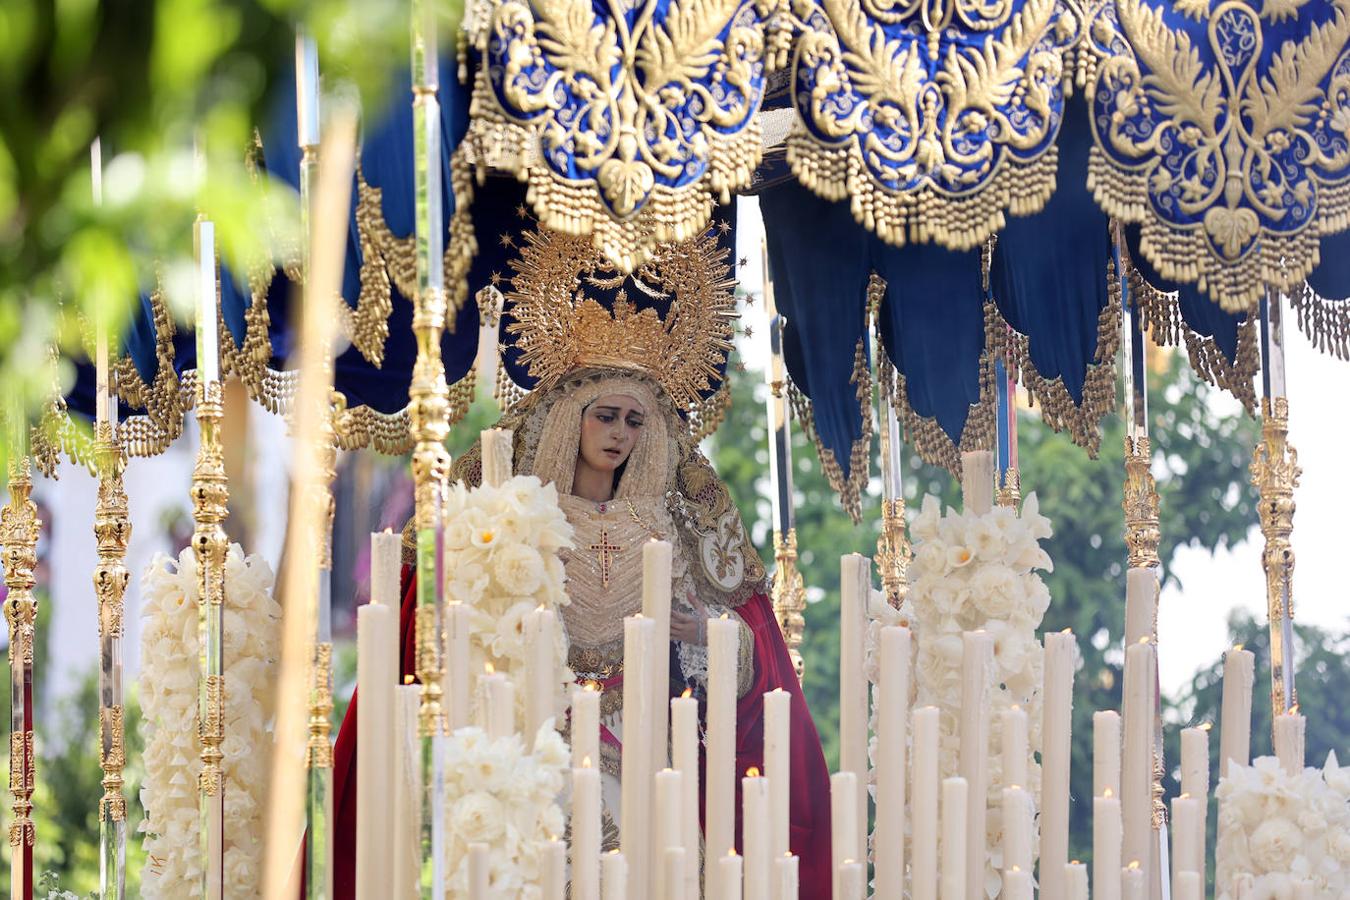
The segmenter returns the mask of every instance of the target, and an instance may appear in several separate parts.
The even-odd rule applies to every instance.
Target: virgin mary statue
[[[673,550],[669,667],[671,696],[690,690],[706,711],[706,619],[725,615],[741,626],[736,756],[737,774],[763,765],[763,692],[781,688],[792,696],[790,847],[800,858],[801,897],[830,897],[829,780],[819,740],[770,601],[764,568],[726,486],[702,454],[689,414],[715,378],[729,342],[732,305],[724,253],[711,234],[677,246],[627,279],[652,304],[639,311],[587,240],[540,231],[527,235],[508,308],[522,358],[538,381],[534,390],[504,414],[500,426],[514,433],[514,470],[555,484],[561,508],[574,529],[573,548],[563,555],[570,604],[562,608],[571,668],[579,681],[601,688],[601,771],[606,819],[620,820],[618,780],[623,736],[623,618],[642,611],[642,546],[652,538],[671,542]],[[338,898],[354,896],[357,751],[354,697],[338,736],[335,764],[335,883]],[[403,674],[414,674],[413,614],[415,591],[411,566],[405,566],[401,625]],[[455,462],[452,479],[476,486],[482,474],[477,447]],[[591,297],[607,288],[611,290],[609,309]],[[712,858],[728,848],[706,848]],[[657,312],[668,304],[664,322]]]

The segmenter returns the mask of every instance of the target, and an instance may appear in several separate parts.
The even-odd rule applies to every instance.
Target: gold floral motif
[[[1272,685],[1272,706],[1275,716],[1287,712],[1289,705],[1297,704],[1297,694],[1292,692],[1292,701],[1286,704],[1284,682],[1293,663],[1292,648],[1285,646],[1282,622],[1294,619],[1292,582],[1295,560],[1291,539],[1295,509],[1294,493],[1301,473],[1296,449],[1288,442],[1288,400],[1283,397],[1262,399],[1262,440],[1254,450],[1251,466],[1251,483],[1259,493],[1258,514],[1265,543],[1262,559],[1266,580],[1271,653]]]
[[[1296,2],[1265,3],[1259,16],[1252,4],[1224,0],[1196,22],[1172,20],[1166,8],[1144,0],[1120,0],[1095,10],[1087,29],[1098,60],[1092,85],[1094,138],[1087,184],[1108,214],[1142,224],[1141,249],[1163,278],[1196,283],[1227,311],[1249,310],[1268,289],[1293,293],[1319,260],[1319,238],[1350,227],[1350,189],[1344,182],[1350,163],[1350,136],[1344,127],[1350,112],[1350,0],[1330,0],[1331,14],[1322,24],[1267,29],[1264,19],[1275,23],[1298,13]],[[1294,35],[1267,54],[1264,44],[1288,34]],[[1176,10],[1188,16],[1201,10],[1196,2]]]
[[[331,769],[333,765],[333,747],[330,740],[333,703],[331,687],[332,679],[332,643],[315,643],[311,671],[311,696],[308,728],[309,736],[306,749],[306,767],[310,769],[323,768]]]
[[[1128,565],[1132,568],[1157,568],[1160,564],[1158,549],[1160,538],[1159,513],[1159,497],[1151,470],[1151,449],[1149,437],[1142,435],[1136,438],[1125,437],[1125,476],[1123,506],[1126,526],[1125,535],[1128,551]]]
[[[514,321],[508,327],[530,372],[545,388],[580,366],[607,366],[642,370],[655,379],[679,408],[686,411],[703,406],[702,394],[721,381],[721,368],[730,349],[735,308],[729,254],[710,228],[693,241],[652,247],[650,259],[629,276],[614,266],[586,239],[541,228],[526,232],[509,294]],[[639,311],[626,294],[630,287],[668,307],[664,317],[653,306]],[[617,290],[613,311],[586,296],[587,289]]]
[[[803,26],[793,54],[792,92],[799,118],[787,141],[787,158],[795,175],[809,188],[829,200],[849,198],[856,220],[892,244],[930,241],[959,250],[973,248],[1004,225],[1006,212],[1024,216],[1039,211],[1054,189],[1057,155],[1055,143],[1064,104],[1063,54],[1076,38],[1077,19],[1053,0],[1027,0],[1014,12],[1014,3],[934,0],[794,0],[793,9]]]
[[[631,11],[613,4],[602,13],[585,0],[555,0],[535,5],[516,0],[494,0],[478,13],[482,25],[471,38],[484,60],[474,84],[470,129],[463,145],[466,163],[511,171],[530,183],[529,199],[544,226],[576,236],[592,236],[596,247],[625,273],[644,264],[659,244],[694,238],[711,216],[714,194],[727,203],[731,193],[749,185],[762,153],[757,113],[763,93],[765,70],[783,62],[786,54],[788,0],[639,0]]]
[[[774,613],[787,645],[794,669],[800,682],[804,671],[804,662],[800,650],[805,624],[803,615],[806,601],[804,583],[800,572],[797,567],[797,543],[795,529],[789,529],[785,536],[775,531],[775,569],[772,586],[772,597]]]

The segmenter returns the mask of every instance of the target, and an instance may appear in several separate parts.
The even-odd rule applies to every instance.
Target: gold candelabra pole
[[[1151,470],[1151,441],[1146,435],[1125,438],[1124,451],[1125,480],[1123,505],[1128,566],[1132,568],[1156,568],[1161,566],[1158,551],[1160,540],[1159,509],[1159,497]],[[1152,635],[1156,641],[1156,612]]]
[[[422,804],[420,894],[425,900],[444,896],[443,841],[439,740],[446,729],[442,703],[442,589],[438,549],[442,527],[442,506],[451,459],[444,445],[449,428],[449,394],[441,352],[441,338],[446,324],[447,300],[444,289],[440,123],[438,58],[435,4],[427,0],[414,0],[412,12],[412,81],[414,129],[416,290],[412,325],[418,347],[410,386],[409,417],[414,446],[412,461],[415,490],[416,567],[417,583],[415,630],[417,676],[421,686],[419,717],[421,783],[426,794]]]
[[[782,345],[785,319],[777,312],[766,247],[761,245],[761,258],[765,312],[769,319],[770,362],[766,374],[769,396],[767,402],[770,472],[772,487],[773,529],[776,565],[771,588],[773,608],[799,681],[804,673],[804,661],[800,652],[804,629],[805,588],[797,563],[797,539],[795,524],[792,473],[792,455],[789,408],[786,392],[786,376]]]
[[[1262,399],[1262,439],[1254,451],[1251,466],[1251,482],[1259,494],[1258,515],[1265,543],[1262,560],[1265,575],[1271,649],[1272,715],[1277,716],[1290,710],[1298,701],[1293,670],[1292,624],[1294,617],[1292,586],[1295,558],[1291,540],[1295,503],[1293,494],[1301,473],[1295,448],[1288,442],[1288,400],[1284,397]]]
[[[98,558],[93,575],[100,639],[99,695],[100,753],[103,793],[99,802],[100,840],[100,897],[121,899],[125,894],[126,801],[123,794],[125,757],[122,652],[124,598],[129,576],[124,560],[131,533],[127,495],[123,483],[126,455],[118,428],[106,323],[100,318],[96,324],[96,414],[94,458],[98,483],[94,528]],[[101,205],[101,143],[96,139],[91,148],[91,170],[95,205]]]
[[[9,400],[15,435],[8,465],[9,504],[0,511],[0,527],[7,592],[4,608],[10,632],[9,657],[11,675],[10,786],[13,816],[8,832],[11,852],[11,898],[32,897],[33,850],[36,833],[32,817],[35,768],[33,696],[33,656],[37,611],[35,594],[36,547],[41,525],[32,497],[31,459],[25,454],[24,429],[21,418],[22,402],[14,396]]]

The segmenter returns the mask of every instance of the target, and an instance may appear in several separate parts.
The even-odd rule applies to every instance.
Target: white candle
[[[1120,800],[1109,787],[1105,795],[1093,799],[1093,894],[1096,900],[1120,900],[1121,888],[1122,829]]]
[[[618,849],[604,855],[602,859],[602,879],[604,900],[627,900],[627,864],[624,856]]]
[[[1016,867],[1030,874],[1033,864],[1033,854],[1032,839],[1034,831],[1034,814],[1032,798],[1028,790],[1020,786],[1014,785],[1002,789],[1003,851],[1003,864],[1005,869]]]
[[[1154,646],[1146,640],[1127,646],[1124,693],[1124,750],[1122,767],[1123,858],[1139,863],[1144,881],[1148,880],[1148,867],[1151,856],[1150,841],[1152,836],[1153,700],[1156,683]]]
[[[769,787],[767,779],[759,775],[757,769],[752,768],[742,780],[742,845],[745,864],[743,896],[748,900],[768,900],[771,870],[769,819]]]
[[[880,631],[880,674],[877,694],[878,742],[875,844],[874,851],[876,892],[877,900],[902,900],[905,865],[906,733],[909,705],[911,634],[907,628],[889,625]]]
[[[699,794],[699,749],[697,700],[686,690],[685,695],[670,700],[673,767],[681,776],[680,818],[681,822],[681,845],[690,851],[685,854],[685,897],[697,899],[699,884],[699,856],[697,850],[700,838],[698,798]]]
[[[670,847],[665,849],[663,856],[663,875],[662,880],[665,900],[686,900],[684,874],[686,866],[686,850],[682,847]]]
[[[1159,585],[1157,575],[1152,568],[1132,568],[1127,571],[1126,594],[1126,617],[1125,642],[1127,646],[1146,638],[1154,640],[1154,624],[1156,620]]]
[[[525,621],[526,655],[525,739],[527,746],[532,746],[537,733],[555,714],[555,696],[558,690],[556,635],[556,615],[553,610],[540,607],[529,613]]]
[[[1197,821],[1195,825],[1195,841],[1201,855],[1202,866],[1206,844],[1209,785],[1209,726],[1205,726],[1183,729],[1181,733],[1181,792],[1199,800]],[[1202,871],[1202,867],[1197,867],[1197,871]]]
[[[470,843],[468,849],[468,871],[469,893],[470,900],[489,900],[490,892],[490,867],[489,846],[484,843]]]
[[[1070,900],[1088,900],[1089,892],[1087,868],[1082,862],[1074,861],[1066,865],[1064,883],[1067,888],[1067,895]]]
[[[840,771],[854,773],[857,793],[853,810],[855,821],[852,831],[854,842],[845,857],[856,860],[866,859],[868,755],[868,726],[867,680],[865,672],[865,638],[867,627],[867,604],[870,593],[870,560],[858,554],[849,554],[841,557],[840,644]]]
[[[769,791],[769,852],[771,858],[777,858],[789,852],[789,800],[791,784],[790,757],[790,705],[791,695],[781,689],[763,693],[764,725],[764,762]]]
[[[1108,788],[1114,796],[1119,797],[1120,791],[1121,757],[1121,726],[1120,715],[1116,711],[1108,710],[1095,712],[1093,716],[1093,726],[1094,754],[1093,759],[1094,783],[1093,794],[1097,797],[1103,796]]]
[[[1275,753],[1283,770],[1289,775],[1297,775],[1303,771],[1305,760],[1305,734],[1306,718],[1295,710],[1275,716],[1273,732]]]
[[[422,793],[420,761],[421,740],[418,734],[418,718],[420,707],[420,684],[403,684],[395,687],[394,720],[395,745],[393,849],[394,853],[392,885],[395,898],[416,895],[419,876],[421,837],[421,799]]]
[[[833,894],[837,897],[840,890],[839,879],[840,866],[846,861],[855,859],[853,852],[859,841],[856,834],[857,820],[855,813],[857,799],[856,776],[851,772],[839,772],[831,775],[831,810],[832,844]]]
[[[849,860],[841,864],[837,873],[840,886],[839,900],[863,900],[865,887],[865,872],[864,865],[860,862]]]
[[[402,562],[402,536],[387,529],[382,532],[371,533],[371,572],[370,603],[391,608],[397,613],[400,607],[400,577]],[[391,645],[397,648],[397,643],[391,638]]]
[[[357,682],[361,700],[357,722],[361,762],[357,767],[357,805],[361,812],[357,820],[357,897],[366,900],[386,896],[392,881],[393,843],[394,766],[397,747],[394,723],[395,691],[398,679],[398,662],[393,653],[396,609],[372,603],[361,606],[357,612],[358,649]]]
[[[1177,876],[1183,872],[1199,871],[1203,863],[1203,850],[1196,842],[1201,800],[1184,794],[1172,800],[1172,826],[1171,830],[1172,844],[1171,866],[1173,875],[1172,887],[1174,895],[1178,888]]]
[[[484,727],[488,737],[494,739],[507,737],[515,732],[515,695],[514,686],[503,673],[489,672],[479,676],[479,689],[483,711]]]
[[[583,687],[577,687],[572,690],[571,721],[570,731],[573,768],[582,765],[584,760],[591,759],[591,764],[598,767],[600,762],[599,737],[599,712],[601,692],[589,683]]]
[[[654,859],[661,860],[653,894],[656,900],[669,900],[673,895],[666,868],[666,855],[668,850],[682,848],[682,835],[681,808],[682,802],[681,773],[670,769],[665,769],[655,774],[655,824],[653,840]],[[679,892],[683,894],[684,874],[682,870],[677,879]]]
[[[1040,857],[1042,890],[1050,897],[1062,897],[1067,893],[1061,881],[1068,861],[1069,781],[1071,762],[1071,727],[1073,674],[1077,640],[1072,633],[1050,633],[1044,636],[1045,652],[1043,674],[1043,716],[1041,834]]]
[[[486,486],[499,487],[511,478],[513,473],[513,432],[508,429],[489,428],[480,433],[481,482]]]
[[[733,848],[724,856],[720,857],[716,868],[717,876],[716,881],[718,888],[720,900],[742,900],[742,873],[743,865],[742,858],[738,856]]]
[[[708,659],[708,686],[706,738],[707,747],[705,803],[705,839],[710,854],[717,854],[734,845],[734,826],[736,709],[740,633],[738,623],[726,617],[707,621]],[[721,883],[709,866],[705,879],[705,892],[711,900],[716,900]]]
[[[966,845],[969,796],[968,786],[965,778],[953,777],[942,780],[942,816],[941,821],[942,843],[942,859],[940,883],[942,900],[966,900],[967,850]],[[981,884],[983,880],[983,870],[981,870]],[[980,845],[983,849],[983,838]]]
[[[995,468],[993,452],[986,450],[962,452],[961,457],[962,470],[961,480],[964,508],[966,512],[982,515],[992,510]]]
[[[565,900],[567,880],[566,859],[566,844],[555,838],[543,843],[542,854],[542,895],[545,900]]]
[[[1198,872],[1189,871],[1178,874],[1175,881],[1173,900],[1202,900],[1202,877]],[[1296,887],[1295,894],[1296,900],[1299,896]]]
[[[913,747],[913,799],[912,820],[916,823],[930,823],[924,827],[915,827],[912,839],[912,851],[911,896],[916,900],[936,900],[938,879],[938,829],[931,824],[938,821],[939,805],[939,736],[940,710],[932,705],[912,710]]]
[[[1242,766],[1249,765],[1252,698],[1254,679],[1254,654],[1238,645],[1225,654],[1220,727],[1219,779],[1226,777],[1229,759]]]
[[[1144,900],[1146,894],[1144,873],[1138,861],[1134,861],[1121,870],[1121,879],[1123,900]]]
[[[967,854],[965,875],[963,881],[969,900],[981,900],[986,864],[986,808],[990,670],[993,662],[993,635],[983,631],[963,633],[962,679],[959,746],[960,750],[959,771],[967,786],[968,807],[965,818],[966,834],[962,844]],[[942,883],[948,883],[945,871]]]
[[[1033,892],[1031,872],[1015,866],[1003,871],[1003,887],[1002,900],[1032,900]]]
[[[1026,711],[1017,706],[1002,711],[1000,722],[1002,773],[1002,785],[1007,786],[1015,785],[1024,786],[1029,785],[1028,770],[1029,759],[1028,722]]]
[[[624,663],[623,680],[624,724],[621,754],[621,789],[620,824],[621,846],[627,866],[629,882],[639,894],[651,895],[651,869],[649,865],[651,846],[650,814],[653,771],[651,767],[653,756],[649,745],[653,732],[652,692],[647,672],[656,662],[656,622],[640,615],[624,619]],[[665,669],[665,655],[659,661],[661,668]],[[665,703],[658,708],[664,713]]]
[[[220,381],[219,358],[218,303],[214,223],[204,218],[199,218],[196,224],[197,250],[197,314],[196,327],[199,380],[203,385]]]
[[[452,732],[470,724],[470,700],[469,649],[471,608],[467,605],[456,601],[445,604],[446,624],[446,661],[443,694],[447,701],[448,724]]]
[[[598,900],[600,884],[601,814],[601,796],[600,773],[588,760],[583,760],[583,766],[572,769],[571,858],[572,900]]]
[[[662,661],[667,660],[669,651],[672,578],[672,548],[670,542],[653,540],[643,544],[643,575],[642,604],[643,616],[654,621],[656,632],[655,645]],[[666,665],[657,664],[649,667],[650,709],[661,711],[653,715],[651,724],[654,729],[650,743],[652,771],[659,771],[668,766],[668,724],[664,715],[669,697],[669,673]]]
[[[777,900],[797,900],[799,893],[799,857],[789,853],[774,860],[776,895]]]

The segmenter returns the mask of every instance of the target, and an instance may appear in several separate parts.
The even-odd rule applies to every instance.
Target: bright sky
[[[1350,579],[1336,568],[1346,547],[1344,517],[1350,506],[1350,475],[1345,464],[1350,446],[1350,364],[1314,351],[1290,317],[1287,325],[1286,367],[1291,406],[1290,440],[1298,451],[1303,473],[1297,492],[1294,540],[1296,555],[1294,606],[1297,620],[1343,631],[1350,616]],[[1265,601],[1259,529],[1253,528],[1251,538],[1239,546],[1213,555],[1202,549],[1186,547],[1179,551],[1172,568],[1184,587],[1171,586],[1162,593],[1159,617],[1160,676],[1164,690],[1170,692],[1188,683],[1194,672],[1216,660],[1229,645],[1225,624],[1230,611],[1241,606],[1263,616]],[[748,262],[738,273],[743,291],[757,297],[762,289],[761,238],[763,231],[756,198],[741,198],[738,225],[738,255]],[[746,322],[752,326],[753,340],[741,340],[738,351],[749,368],[763,368],[767,352],[762,308],[757,304],[746,310]],[[1225,412],[1237,406],[1227,395],[1215,395]],[[1052,485],[1040,485],[1038,491],[1054,490]],[[1258,671],[1258,682],[1270,675]]]

